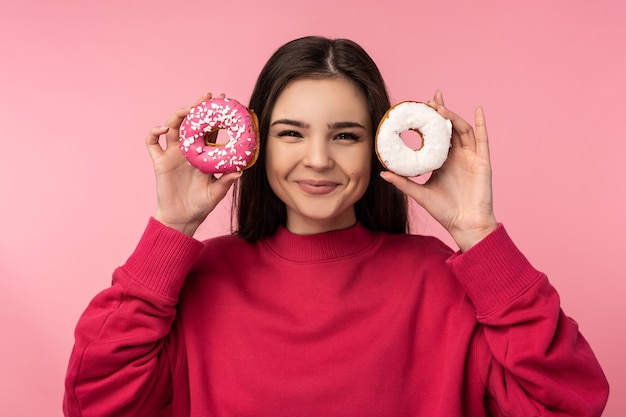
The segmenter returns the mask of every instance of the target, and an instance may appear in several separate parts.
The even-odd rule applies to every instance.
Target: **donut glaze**
[[[424,103],[412,101],[404,101],[390,108],[381,120],[378,127],[376,137],[376,151],[379,159],[385,168],[399,175],[410,177],[421,175],[432,171],[441,167],[447,158],[451,142],[452,125],[450,120],[444,118],[434,109]],[[400,135],[403,131],[412,130],[418,132],[423,139],[421,148],[416,150],[412,149],[405,144]]]
[[[207,174],[226,173],[240,171],[250,167],[255,163],[258,155],[258,121],[254,112],[234,99],[222,98],[212,98],[193,107],[183,121],[179,130],[180,149],[190,164]],[[228,141],[224,143],[211,143],[207,140],[209,133],[222,129],[228,134]]]

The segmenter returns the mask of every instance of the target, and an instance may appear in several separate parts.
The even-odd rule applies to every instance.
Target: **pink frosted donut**
[[[222,98],[213,98],[199,104],[192,108],[184,120],[179,131],[181,151],[191,165],[208,174],[237,172],[250,167],[255,163],[258,156],[258,121],[254,112],[234,99]],[[209,134],[217,130],[224,130],[228,135],[229,140],[225,143],[210,143]]]

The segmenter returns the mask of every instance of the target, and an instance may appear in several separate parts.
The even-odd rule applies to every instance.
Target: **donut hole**
[[[216,129],[211,131],[204,134],[203,139],[206,146],[221,146],[226,144],[228,142],[219,143],[218,141],[218,137],[223,135],[220,135],[219,131],[223,129]]]
[[[424,145],[423,137],[420,132],[416,129],[410,129],[400,133],[400,137],[406,146],[416,151],[421,149]]]

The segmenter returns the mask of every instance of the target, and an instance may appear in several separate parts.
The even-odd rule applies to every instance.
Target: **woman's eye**
[[[357,141],[359,140],[359,136],[353,133],[347,132],[341,132],[343,133],[339,133],[336,137],[336,139],[340,140]]]
[[[286,130],[278,132],[277,136],[280,137],[302,137],[302,136],[299,132],[291,130]]]

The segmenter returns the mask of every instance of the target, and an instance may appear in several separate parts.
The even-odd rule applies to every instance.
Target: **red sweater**
[[[374,233],[358,225],[345,230],[307,236],[294,235],[284,229],[258,244],[250,244],[235,236],[223,236],[201,243],[151,220],[133,256],[114,273],[112,286],[95,297],[81,317],[67,375],[64,408],[66,416],[403,416],[600,416],[609,388],[599,364],[574,322],[560,311],[558,293],[515,247],[502,226],[466,253],[456,254],[438,240],[423,236]]]

